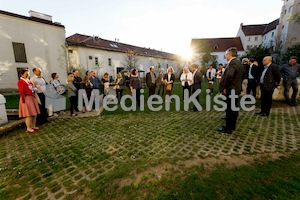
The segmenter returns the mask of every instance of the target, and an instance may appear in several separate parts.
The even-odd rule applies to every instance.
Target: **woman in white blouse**
[[[213,94],[214,80],[215,82],[216,73],[216,69],[212,66],[214,65],[210,65],[209,69],[207,70],[206,75],[208,81],[208,85],[207,89],[210,89],[210,94]]]
[[[193,76],[191,72],[189,71],[188,67],[184,67],[183,69],[183,73],[182,73],[180,78],[183,89],[183,101],[191,95],[191,86],[193,83]],[[185,97],[184,94],[185,89],[189,90],[188,91],[188,96]]]

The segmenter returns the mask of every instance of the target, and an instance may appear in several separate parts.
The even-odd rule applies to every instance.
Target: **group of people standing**
[[[273,63],[273,60],[271,56],[264,57],[262,63],[264,67],[260,67],[258,63],[253,58],[247,59],[243,59],[241,63],[237,58],[237,52],[233,47],[227,50],[225,55],[228,63],[223,76],[219,85],[219,92],[224,94],[228,97],[231,93],[230,90],[235,92],[238,96],[241,92],[242,85],[241,85],[244,78],[248,79],[246,93],[251,94],[256,98],[256,89],[259,84],[260,87],[261,99],[261,106],[260,111],[255,113],[261,116],[269,116],[272,104],[272,99],[274,91],[283,79],[284,93],[287,104],[291,106],[297,106],[296,99],[298,92],[298,82],[297,78],[300,73],[300,66],[297,62],[298,58],[294,56],[290,56],[289,63],[285,64],[280,67]],[[227,104],[226,115],[226,125],[218,129],[220,132],[232,134],[236,127],[236,122],[238,115],[238,111],[234,111],[231,107],[227,97],[226,104]],[[289,93],[291,86],[293,89],[293,93],[291,99]],[[237,98],[235,102],[237,108]]]
[[[226,95],[226,124],[218,129],[219,132],[231,134],[236,128],[236,123],[238,116],[238,111],[233,110],[230,97],[234,90],[235,95],[240,95],[242,88],[242,83],[244,79],[248,79],[248,83],[246,93],[251,94],[256,98],[256,89],[259,84],[261,92],[261,111],[256,113],[262,116],[269,116],[272,103],[272,96],[275,88],[280,84],[281,78],[283,78],[284,94],[288,105],[292,106],[296,106],[296,99],[298,92],[298,83],[297,78],[300,72],[300,66],[298,63],[298,58],[294,56],[290,57],[289,63],[283,65],[279,68],[272,60],[272,56],[266,56],[263,60],[263,67],[260,67],[257,62],[253,58],[240,60],[237,57],[237,49],[232,47],[225,52],[225,56],[228,62],[225,68],[220,63],[218,71],[211,65],[205,74],[208,82],[208,88],[212,94],[213,90],[214,81],[217,80],[219,94]],[[53,86],[58,93],[62,94],[67,91],[70,102],[70,116],[76,116],[75,111],[80,112],[78,109],[78,89],[85,89],[88,100],[89,100],[93,89],[98,89],[104,96],[108,94],[110,85],[116,90],[116,97],[121,100],[123,91],[127,87],[131,93],[135,90],[136,94],[136,102],[140,107],[140,97],[141,81],[138,75],[138,69],[133,69],[130,73],[126,72],[124,77],[120,72],[114,82],[110,82],[108,73],[105,73],[101,80],[97,77],[95,71],[86,71],[84,79],[80,79],[78,69],[67,75],[67,84],[60,84],[58,73],[52,73],[52,79],[49,84]],[[32,133],[40,129],[36,124],[48,123],[48,114],[45,102],[45,92],[48,84],[45,79],[41,76],[41,69],[35,67],[33,70],[34,76],[29,80],[29,69],[21,69],[19,72],[20,78],[18,82],[18,86],[20,94],[19,111],[19,117],[25,117],[27,132]],[[153,65],[146,75],[145,81],[149,91],[149,96],[154,95],[157,89],[157,95],[172,95],[172,92],[175,80],[174,69],[169,67],[166,73],[161,68],[157,76]],[[200,89],[204,77],[199,68],[196,64],[192,64],[190,68],[184,67],[180,79],[183,91],[188,90],[188,97],[183,93],[183,102],[193,93]],[[234,101],[235,107],[238,107],[238,97]],[[291,87],[293,91],[292,96],[288,95]],[[191,111],[198,111],[195,105]],[[199,103],[199,95],[196,98]],[[81,112],[85,112],[84,108]]]
[[[157,87],[159,89],[158,90],[157,94],[163,96],[164,94],[171,95],[172,93],[173,86],[175,79],[174,70],[172,66],[167,69],[167,73],[164,73],[164,69],[160,69],[160,71],[158,75],[156,75],[154,66],[151,66],[149,71],[146,75],[145,81],[147,86],[149,90],[149,96],[154,95]],[[130,90],[131,94],[132,93],[134,89],[136,93],[136,101],[138,106],[140,106],[140,97],[141,81],[138,75],[138,71],[137,69],[133,69],[130,75],[128,75],[128,86]]]
[[[275,70],[273,70],[274,80],[272,76],[269,80],[271,84],[275,81],[279,84],[282,77],[284,89],[284,95],[286,102],[289,106],[297,106],[296,99],[298,92],[298,83],[297,78],[300,72],[300,65],[297,63],[299,59],[295,56],[291,56],[288,63],[284,64],[280,67],[276,65]],[[248,59],[243,59],[243,64],[246,71],[245,77],[248,81],[246,92],[248,94],[252,94],[255,98],[257,95],[257,86],[262,84],[261,75],[266,73],[266,65],[271,65],[271,69],[273,69],[275,64],[272,63],[272,57],[268,56],[263,59],[263,63],[264,67],[259,66],[258,62],[252,58]],[[269,101],[266,103],[269,104],[270,100],[270,95],[272,95],[267,92],[270,90],[262,90],[265,88],[261,88],[261,94],[263,100],[267,94]],[[289,95],[291,87],[293,90],[292,96]],[[270,114],[267,111],[266,115]]]

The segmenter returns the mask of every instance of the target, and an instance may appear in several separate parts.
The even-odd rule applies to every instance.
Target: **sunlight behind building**
[[[190,47],[186,47],[188,48],[183,48],[181,51],[180,55],[186,60],[191,60],[193,56],[194,53]]]

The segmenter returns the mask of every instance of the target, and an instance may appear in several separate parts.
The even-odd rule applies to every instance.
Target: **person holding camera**
[[[210,89],[210,94],[213,94],[214,81],[216,76],[216,69],[212,66],[214,65],[210,65],[208,71],[207,69],[206,76],[208,81],[208,85],[207,89]]]

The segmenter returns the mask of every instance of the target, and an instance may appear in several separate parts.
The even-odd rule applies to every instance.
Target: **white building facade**
[[[35,66],[41,68],[43,77],[48,81],[51,79],[51,73],[55,72],[59,74],[62,79],[66,79],[66,66],[59,62],[59,58],[62,56],[60,51],[65,42],[65,27],[59,23],[53,22],[51,16],[32,11],[29,12],[30,17],[20,15],[0,10],[0,53],[0,89],[6,91],[17,90],[18,73],[18,69],[23,68],[29,68],[31,76],[33,75],[32,70]]]
[[[134,51],[137,55],[135,57],[137,60],[135,67],[147,73],[149,70],[150,66],[154,66],[157,72],[162,68],[166,70],[168,67],[172,67],[177,71],[179,64],[179,56],[172,54],[151,49],[143,48],[130,45],[118,42],[112,41],[107,40],[96,37],[78,34],[74,34],[66,39],[68,51],[68,55],[70,68],[77,69],[94,71],[97,72],[99,78],[101,78],[104,73],[108,73],[111,78],[115,80],[117,73],[125,69],[126,67],[125,61],[128,50]]]
[[[282,10],[280,16],[280,20],[278,30],[278,39],[282,51],[286,50],[286,48],[300,42],[300,23],[295,21],[298,16],[299,18],[300,12],[300,0],[282,0],[283,2]]]
[[[276,45],[277,41],[276,42],[279,19],[277,19],[268,24],[245,25],[244,26],[242,22],[238,30],[237,37],[241,37],[241,41],[243,45],[243,48],[247,51],[254,47],[257,47],[261,45],[268,48],[271,52],[275,50]]]

